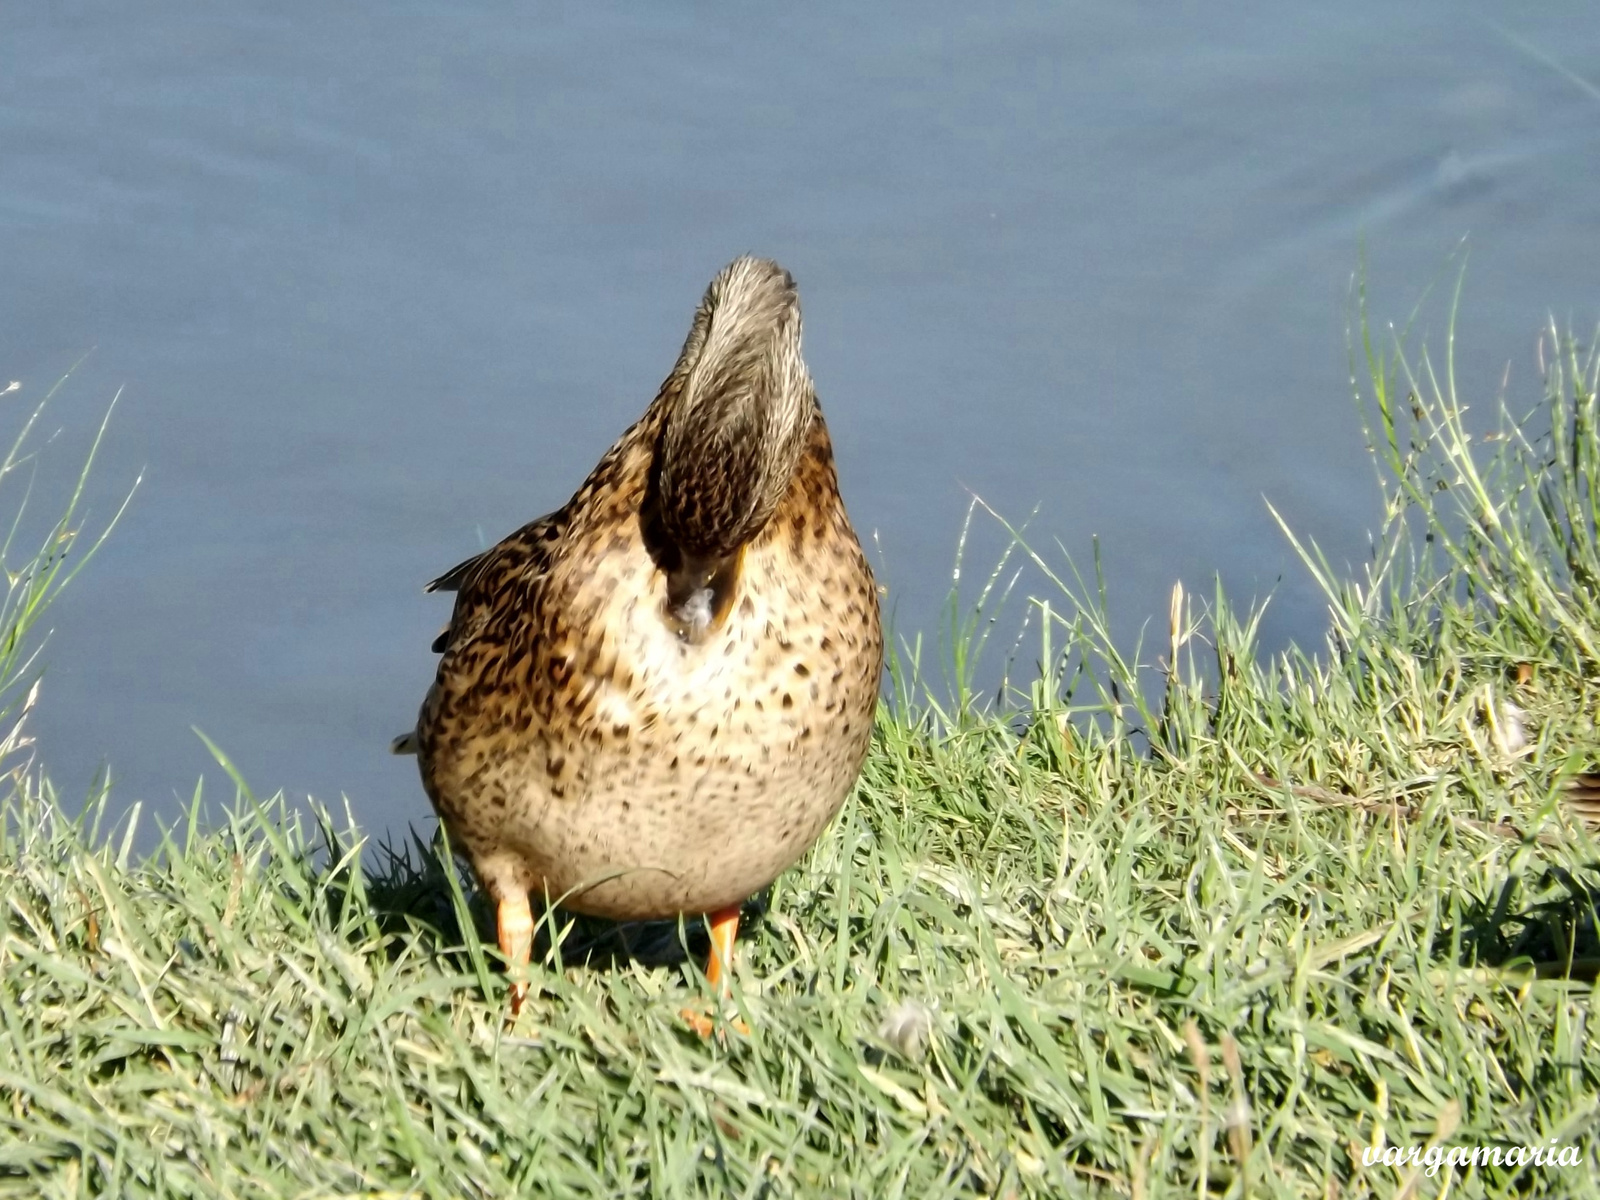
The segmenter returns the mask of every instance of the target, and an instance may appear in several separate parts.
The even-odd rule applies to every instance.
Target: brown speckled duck
[[[646,412],[608,451],[567,504],[436,579],[428,589],[457,592],[451,623],[433,647],[442,657],[413,734],[397,739],[396,751],[416,750],[426,794],[496,905],[499,945],[512,964],[528,962],[533,930],[530,892],[577,912],[620,920],[708,914],[714,936],[707,980],[723,990],[741,905],[812,846],[852,788],[867,750],[879,687],[883,640],[875,584],[838,492],[830,440],[801,352],[801,319],[794,280],[774,262],[740,257],[717,275],[704,295],[677,363]]]

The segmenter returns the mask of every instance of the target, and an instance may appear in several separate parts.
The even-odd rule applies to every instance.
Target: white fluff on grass
[[[903,1000],[896,1003],[885,1015],[879,1025],[877,1033],[880,1040],[892,1047],[906,1061],[918,1061],[923,1057],[936,1027],[936,1009],[916,1000]]]

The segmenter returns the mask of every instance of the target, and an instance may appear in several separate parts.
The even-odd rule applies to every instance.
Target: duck
[[[712,935],[705,984],[725,999],[741,906],[799,860],[817,841],[853,788],[871,741],[881,682],[883,638],[878,589],[841,497],[829,433],[802,353],[799,295],[792,275],[772,260],[740,256],[715,275],[700,301],[677,361],[642,416],[617,439],[566,504],[433,579],[426,591],[455,593],[450,622],[432,646],[439,662],[413,730],[394,741],[395,752],[416,754],[424,791],[494,908],[498,945],[514,976],[530,962],[534,901],[614,921],[704,917]],[[513,1019],[526,996],[526,980],[511,985]],[[704,1034],[710,1024],[686,1008],[684,1016]]]

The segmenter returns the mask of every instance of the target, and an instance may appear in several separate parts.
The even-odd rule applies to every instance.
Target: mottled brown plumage
[[[579,912],[623,920],[722,912],[762,888],[805,853],[842,804],[866,754],[879,685],[882,639],[876,588],[838,492],[830,440],[800,353],[800,315],[793,281],[776,263],[745,258],[722,270],[700,304],[679,360],[645,414],[610,448],[568,504],[443,575],[429,589],[456,591],[455,612],[435,647],[443,653],[413,736],[426,792],[501,912],[502,944],[513,957],[526,955],[519,928],[530,891]]]

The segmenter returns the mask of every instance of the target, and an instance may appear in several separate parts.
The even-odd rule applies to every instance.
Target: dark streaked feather
[[[538,518],[521,527],[495,545],[459,563],[424,586],[425,593],[444,591],[461,591],[491,559],[511,554],[547,562],[551,547],[564,535],[567,518],[566,509],[561,509]]]
[[[552,555],[565,533],[568,519],[567,511],[562,509],[532,521],[484,552],[462,562],[428,585],[426,591],[456,591],[456,599],[450,623],[433,641],[431,650],[441,654],[479,634],[495,610],[504,606],[506,593],[515,587],[527,587],[549,572]]]
[[[449,570],[425,585],[424,593],[432,593],[440,591],[458,591],[464,581],[480,564],[490,551],[486,551],[469,558],[457,564]]]
[[[550,548],[565,532],[566,510],[562,509],[537,518],[518,529],[494,546],[459,563],[427,584],[423,590],[427,593],[442,591],[459,591],[471,581],[490,559],[509,553],[525,552],[528,557],[547,560]]]

